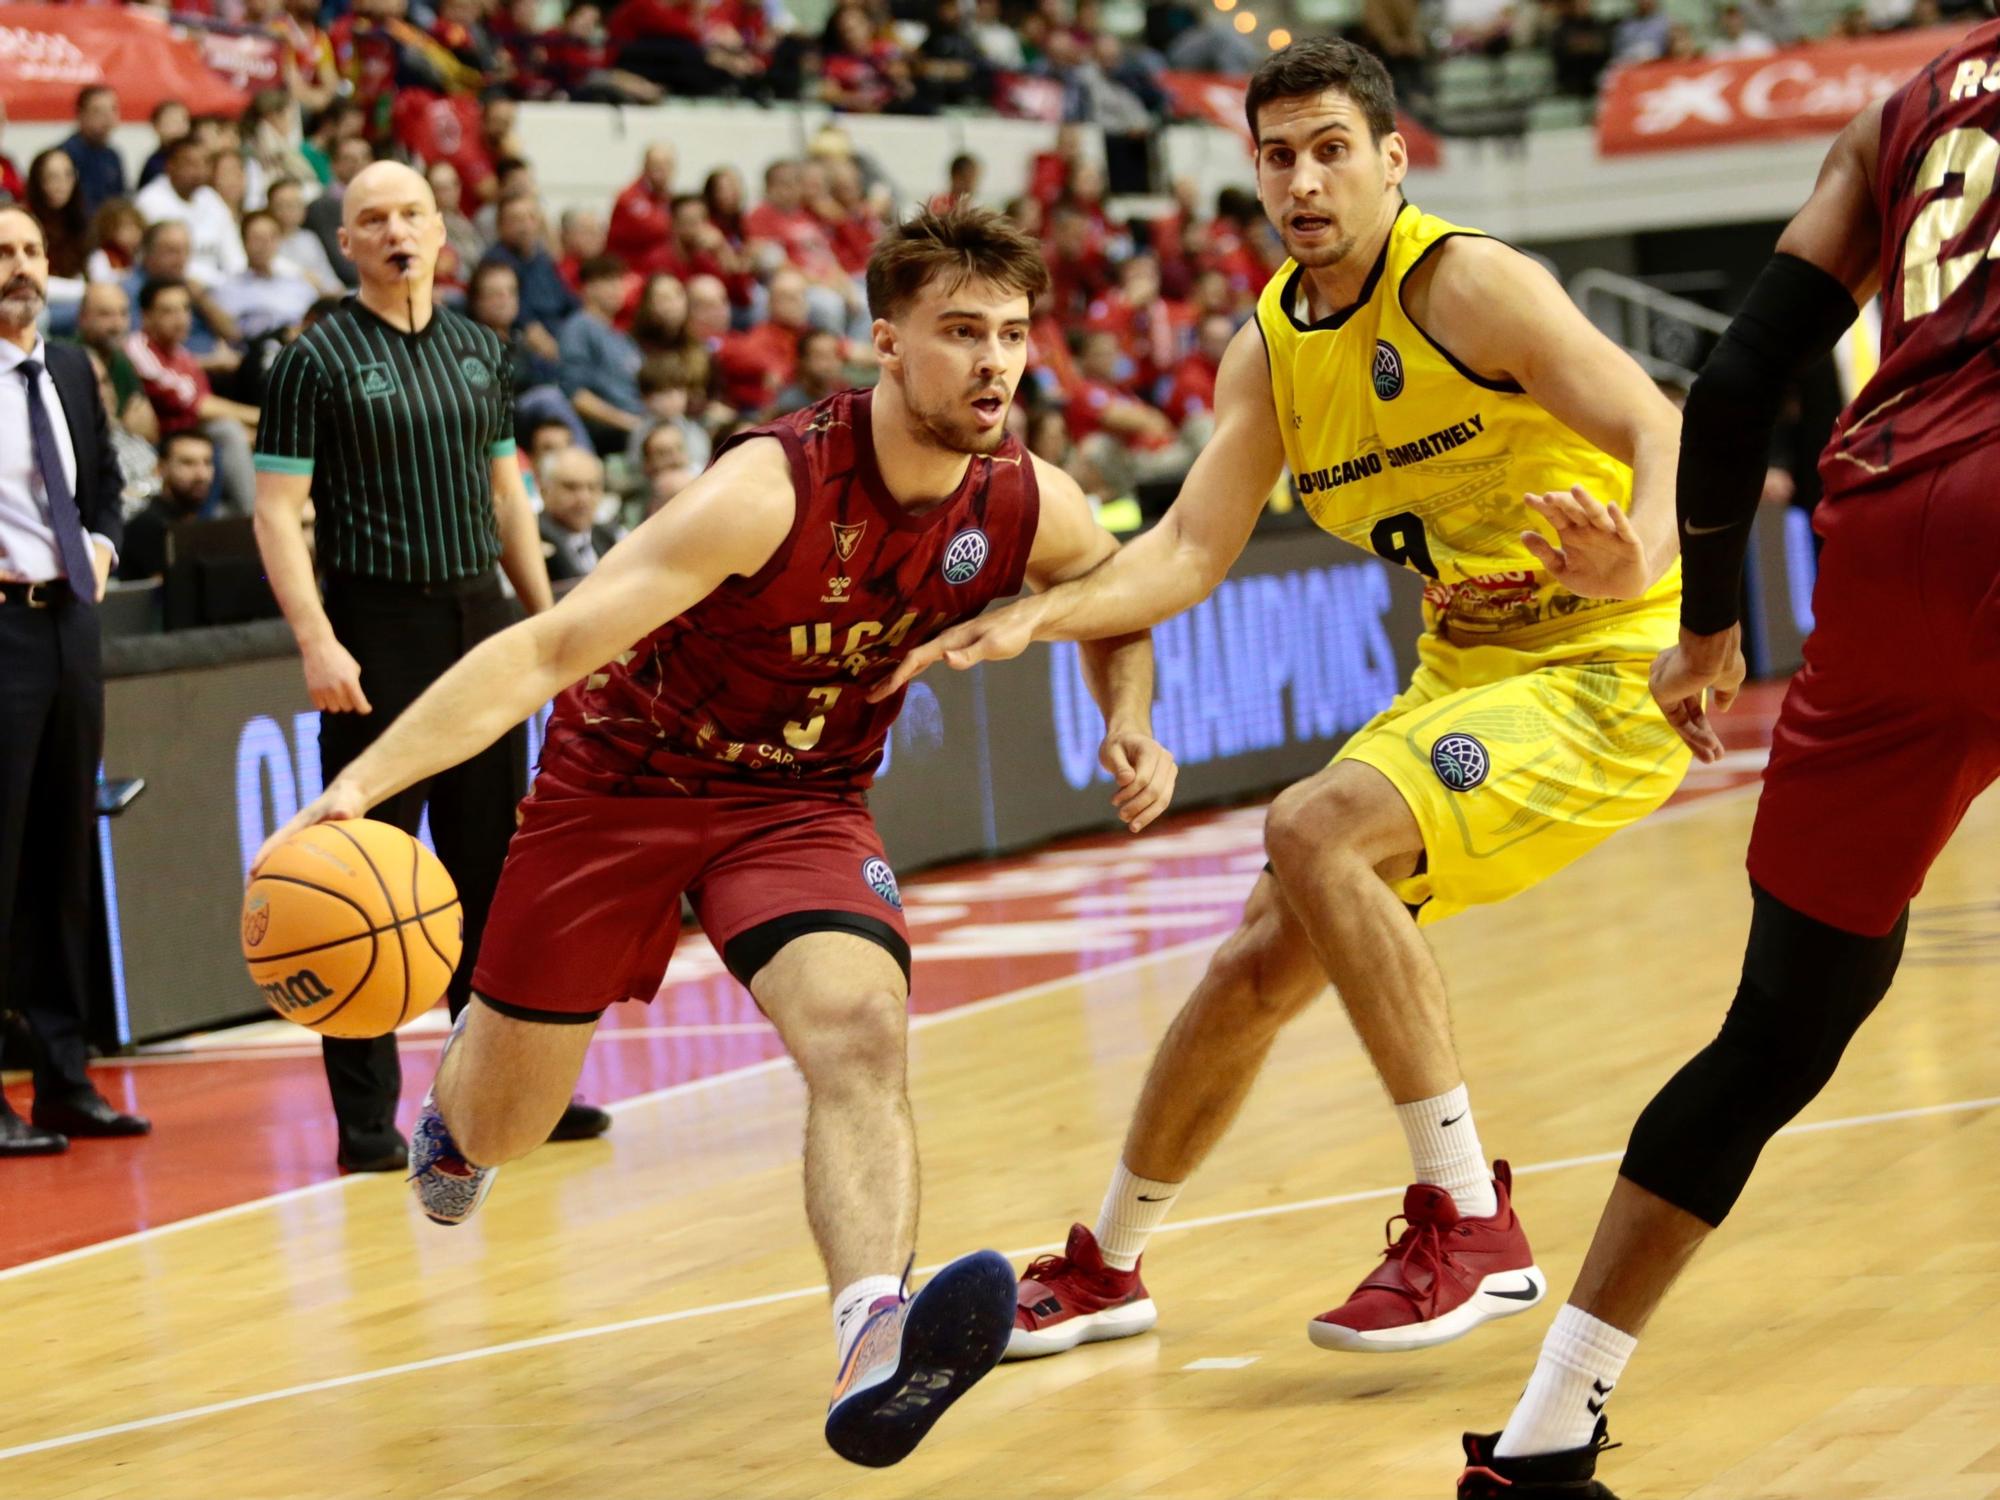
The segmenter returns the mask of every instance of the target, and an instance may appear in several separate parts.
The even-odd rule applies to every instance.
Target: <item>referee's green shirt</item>
[[[311,475],[317,545],[322,568],[392,581],[435,583],[474,575],[493,567],[501,552],[490,481],[490,461],[514,454],[510,354],[497,334],[446,308],[435,307],[430,322],[416,335],[402,332],[350,298],[284,349],[271,370],[261,411],[255,456],[258,471]]]

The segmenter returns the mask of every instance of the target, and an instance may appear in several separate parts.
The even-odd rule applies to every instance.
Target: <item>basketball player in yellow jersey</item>
[[[1506,1164],[1488,1171],[1455,1053],[1442,977],[1418,926],[1527,889],[1658,806],[1681,780],[1689,755],[1647,690],[1650,659],[1678,638],[1677,414],[1640,369],[1589,323],[1538,264],[1501,243],[1427,216],[1401,198],[1406,159],[1387,73],[1373,56],[1344,42],[1317,40],[1290,45],[1259,68],[1247,92],[1261,201],[1292,255],[1228,350],[1217,381],[1216,428],[1166,519],[1089,575],[956,628],[909,656],[895,684],[940,658],[955,668],[1018,654],[1032,640],[1090,639],[1142,629],[1196,603],[1223,579],[1286,464],[1318,525],[1429,579],[1419,667],[1408,689],[1321,772],[1280,795],[1266,823],[1270,868],[1156,1055],[1095,1231],[1076,1225],[1064,1253],[1032,1264],[1022,1284],[1011,1355],[1043,1354],[1150,1329],[1156,1317],[1137,1265],[1147,1238],[1241,1105],[1280,1027],[1333,982],[1391,1095],[1415,1158],[1404,1232],[1348,1301],[1308,1325],[1315,1344],[1348,1351],[1397,1351],[1438,1344],[1538,1303],[1547,1288],[1510,1203]]]

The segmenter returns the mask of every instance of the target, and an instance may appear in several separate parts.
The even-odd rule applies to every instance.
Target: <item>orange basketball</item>
[[[416,839],[390,824],[365,819],[321,823],[305,829],[272,852],[247,889],[242,914],[242,950],[252,978],[279,1015],[328,1036],[362,1039],[385,1035],[437,1004],[457,966],[462,946],[462,916],[454,883],[438,859]]]

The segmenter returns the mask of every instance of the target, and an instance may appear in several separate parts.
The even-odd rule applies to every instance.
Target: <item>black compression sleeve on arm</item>
[[[1772,257],[1702,370],[1688,398],[1684,414],[1677,488],[1684,570],[1682,623],[1691,633],[1715,634],[1738,622],[1742,567],[1768,461],[1769,445],[1786,388],[1800,373],[1828,354],[1859,313],[1851,294],[1835,277],[1809,261],[1782,252]]]

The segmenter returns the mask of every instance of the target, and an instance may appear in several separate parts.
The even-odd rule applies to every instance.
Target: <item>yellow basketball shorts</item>
[[[1527,890],[1661,805],[1680,784],[1692,757],[1651,698],[1647,678],[1654,655],[1676,637],[1678,605],[1637,611],[1535,646],[1455,645],[1427,633],[1420,642],[1418,667],[1407,690],[1345,744],[1333,761],[1359,760],[1386,775],[1411,808],[1422,832],[1426,855],[1421,871],[1392,887],[1425,925],[1477,904],[1501,901]]]

